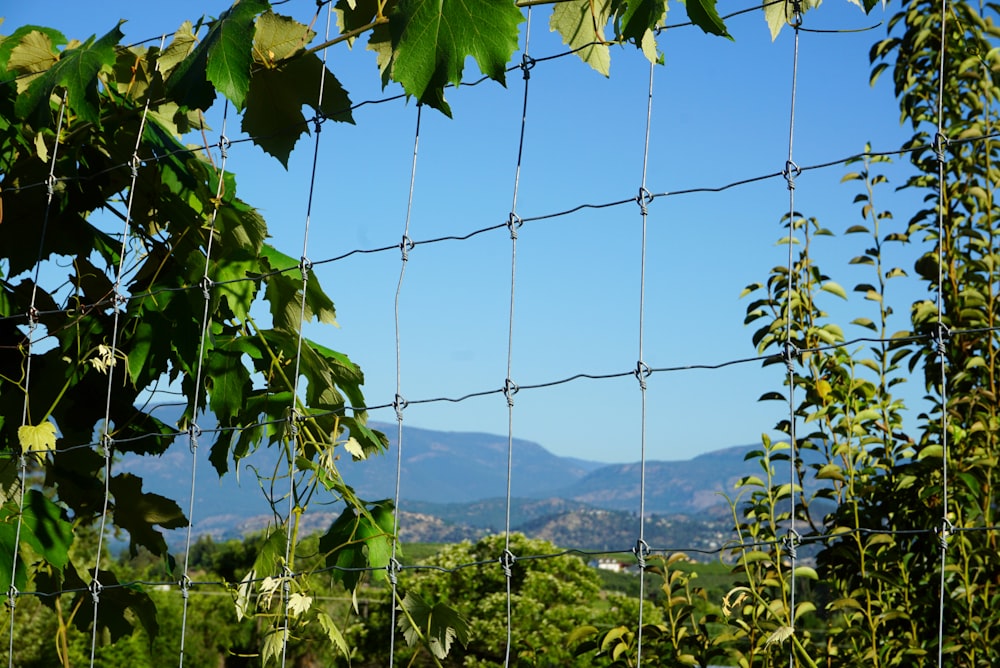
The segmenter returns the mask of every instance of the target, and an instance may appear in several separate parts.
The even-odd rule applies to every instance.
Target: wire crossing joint
[[[392,557],[386,565],[386,570],[390,584],[395,588],[397,585],[399,572],[403,569],[400,563],[395,557]]]
[[[510,579],[512,576],[512,567],[516,560],[516,556],[508,549],[505,549],[498,560],[503,570],[505,578]]]
[[[644,217],[648,215],[648,207],[652,202],[654,198],[653,194],[643,186],[640,188],[635,200],[640,208],[641,215]]]
[[[946,516],[942,520],[942,525],[935,530],[938,535],[938,541],[941,553],[947,552],[949,545],[949,539],[952,534],[955,533],[955,528],[952,522]]]
[[[408,401],[399,394],[396,394],[394,398],[393,405],[398,423],[403,421],[403,412],[409,406]]]
[[[503,389],[503,393],[507,401],[509,409],[514,407],[514,395],[516,395],[519,390],[518,385],[512,381],[509,377],[505,379],[505,384]]]
[[[639,538],[636,544],[633,548],[633,554],[635,555],[640,571],[645,571],[646,567],[646,561],[652,552],[644,539]]]
[[[797,548],[801,543],[801,537],[795,529],[790,529],[786,535],[782,538],[781,543],[782,548],[787,552],[789,557],[793,562],[797,560]]]
[[[803,173],[801,169],[793,160],[787,160],[783,169],[782,174],[786,181],[787,189],[791,191],[795,190],[795,179]]]
[[[646,379],[650,377],[652,373],[652,369],[647,364],[640,359],[637,363],[636,368],[633,372],[633,374],[637,379],[639,383],[641,391],[645,391],[647,387]]]
[[[518,230],[523,226],[523,222],[522,218],[512,211],[509,215],[506,225],[510,232],[510,238],[513,240],[517,240],[518,236]]]

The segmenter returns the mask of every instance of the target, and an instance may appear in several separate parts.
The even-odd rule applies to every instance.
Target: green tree
[[[485,666],[503,665],[507,649],[507,581],[499,558],[508,543],[504,535],[491,535],[473,543],[468,541],[448,546],[415,568],[401,570],[398,585],[401,592],[396,619],[403,634],[397,637],[397,661],[408,665]],[[510,654],[511,666],[595,665],[593,657],[575,658],[568,640],[570,632],[585,623],[605,630],[618,625],[621,620],[638,618],[637,600],[600,590],[600,577],[579,556],[567,555],[550,543],[515,533],[509,536],[509,550],[515,557],[511,565],[510,592],[512,622]],[[369,616],[354,629],[359,656],[354,665],[384,665],[388,658],[386,640],[389,636],[389,600],[370,607]],[[447,657],[434,658],[431,638],[444,635],[449,628],[455,633]],[[409,632],[415,624],[431,634],[420,639]],[[545,558],[517,559],[515,555],[551,555]]]

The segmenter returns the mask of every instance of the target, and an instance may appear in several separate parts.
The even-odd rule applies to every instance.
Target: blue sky
[[[664,32],[658,40],[667,64],[656,68],[647,187],[653,194],[720,185],[781,170],[787,158],[793,38],[787,29],[772,43],[761,11],[728,20],[734,43],[688,27]],[[739,292],[786,260],[787,249],[775,245],[789,200],[785,183],[780,177],[719,193],[657,198],[649,207],[645,304],[644,361],[653,368],[716,363],[755,355]],[[512,378],[522,386],[560,380],[580,373],[609,374],[633,370],[638,356],[640,214],[635,203],[524,224],[518,237]],[[634,197],[641,183],[649,66],[630,48],[613,50],[611,77],[606,79],[572,56],[538,64],[532,71],[517,212],[523,218]],[[422,245],[410,252],[401,300],[402,396],[412,400],[459,396],[502,387],[506,373],[512,242],[501,229],[467,241]],[[416,240],[461,234],[505,222],[511,209],[524,83],[516,71],[505,88],[491,82],[448,92],[454,119],[428,110],[423,115],[409,235]],[[416,114],[414,104],[400,101],[358,108],[355,126],[325,125],[307,256],[314,262],[350,251],[398,244],[406,213]],[[889,77],[869,87],[868,48],[886,33],[884,25],[866,32],[801,34],[794,159],[801,166],[829,162],[862,150],[866,141],[883,150],[897,148],[910,134],[901,127]],[[712,449],[754,442],[782,416],[782,406],[755,401],[765,391],[781,388],[781,370],[748,363],[721,370],[654,374],[648,381],[647,457],[680,460]],[[536,441],[558,454],[607,461],[639,459],[640,394],[634,377],[615,380],[582,380],[517,394],[513,420],[515,436]],[[369,404],[391,403],[396,389],[393,301],[401,263],[398,250],[316,266],[316,274],[336,303],[340,329],[310,327],[308,335],[351,356],[365,370]],[[183,20],[221,12],[229,3],[208,1],[78,3],[40,0],[5,7],[4,34],[25,23],[53,26],[73,39],[103,33],[124,17],[127,41],[173,33]],[[302,141],[287,170],[250,144],[235,144],[228,159],[243,198],[261,209],[280,249],[295,257],[301,253],[312,140]],[[431,429],[507,433],[507,403],[497,394],[462,402],[410,405],[405,423]],[[837,232],[860,220],[852,185],[839,184],[845,167],[806,172],[797,180],[796,207]],[[374,58],[360,43],[351,51],[342,44],[329,52],[331,68],[357,102],[396,93],[380,90]],[[875,25],[890,15],[878,8],[869,16],[844,0],[830,1],[805,16],[805,28],[845,30]],[[846,262],[861,249],[837,237],[816,248],[823,268],[848,289],[861,278]],[[548,28],[548,7],[533,10],[530,53],[537,58],[565,50]],[[903,225],[913,202],[886,189],[883,203]],[[292,0],[277,10],[308,22],[316,3]],[[902,284],[896,310],[904,317],[915,294]],[[682,4],[672,3],[668,24],[686,20]],[[722,14],[751,6],[727,0],[718,5]],[[373,420],[394,421],[392,410],[373,411]],[[873,315],[859,299],[852,315]],[[900,165],[891,177],[897,186],[906,172]],[[909,270],[913,260],[901,255],[898,264]],[[467,77],[478,76],[470,60]]]

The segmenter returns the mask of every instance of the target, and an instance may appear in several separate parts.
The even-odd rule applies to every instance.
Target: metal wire
[[[505,600],[506,636],[504,655],[504,668],[510,667],[512,639],[512,568],[515,558],[510,549],[514,424],[514,396],[519,390],[512,378],[517,255],[518,230],[523,223],[518,216],[517,209],[521,170],[523,162],[531,70],[534,65],[529,53],[532,10],[529,5],[526,12],[526,24],[521,67],[524,81],[518,147],[513,186],[512,202],[507,224],[511,241],[510,288],[506,369],[506,376],[503,392],[506,399],[508,420],[504,534],[504,550],[499,559],[504,575],[506,596]]]
[[[636,665],[641,665],[644,620],[645,584],[645,559],[649,549],[645,539],[646,466],[647,394],[647,379],[650,374],[644,358],[646,270],[648,219],[648,206],[651,201],[647,188],[647,179],[652,121],[654,70],[654,62],[649,65],[646,114],[641,177],[641,183],[636,200],[640,210],[641,224],[640,271],[638,309],[638,353],[636,369],[636,376],[640,392],[640,487],[638,536],[635,552],[639,568],[639,605],[636,647]]]
[[[945,152],[946,144],[944,120],[945,65],[947,52],[948,0],[940,0],[941,22],[938,67],[938,95],[936,111],[937,132],[935,138],[935,147],[937,159],[938,200],[937,233],[937,261],[938,265],[936,333],[940,380],[941,410],[940,422],[942,453],[941,501],[942,507],[941,533],[939,538],[940,556],[939,607],[937,661],[938,668],[944,666],[945,600],[947,593],[947,564],[948,538],[952,528],[949,516],[949,487],[948,472],[949,445],[948,432],[949,422],[946,329],[943,319],[944,265],[944,254],[945,236],[948,232],[945,226],[945,210],[947,203]]]
[[[788,148],[785,171],[789,201],[788,226],[788,252],[786,304],[786,317],[785,358],[787,369],[789,420],[789,442],[790,446],[789,469],[790,510],[787,540],[782,545],[790,557],[788,626],[795,632],[796,580],[796,553],[795,544],[798,537],[796,529],[796,512],[797,508],[795,488],[798,451],[796,432],[794,344],[792,339],[796,283],[794,271],[794,258],[796,214],[795,199],[795,178],[799,172],[795,164],[793,151],[796,125],[795,117],[797,93],[800,38],[800,30],[803,20],[802,8],[799,0],[791,0],[793,16],[791,22],[794,32],[792,55],[792,72],[790,90],[790,102]],[[790,668],[794,668],[794,645],[789,643],[788,660]],[[808,272],[808,267],[803,267],[803,273]],[[775,566],[780,570],[780,563]]]
[[[390,638],[389,665],[395,664],[396,617],[397,608],[394,601],[398,600],[397,577],[399,566],[397,558],[399,527],[400,494],[402,471],[404,434],[403,425],[404,411],[407,404],[402,394],[402,366],[400,312],[401,293],[410,251],[412,247],[409,236],[415,186],[422,110],[422,105],[417,104],[416,119],[408,198],[402,239],[400,244],[401,256],[400,272],[394,299],[394,317],[396,368],[396,396],[397,442],[396,473],[394,491],[393,531],[389,574],[391,587]]]

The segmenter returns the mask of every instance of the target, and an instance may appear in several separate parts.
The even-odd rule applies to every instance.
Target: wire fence
[[[510,208],[505,220],[483,226],[471,226],[459,233],[425,238],[410,223],[420,192],[421,105],[407,112],[415,123],[406,213],[400,240],[353,248],[328,257],[309,259],[310,229],[318,216],[313,207],[313,195],[324,174],[320,165],[322,130],[328,119],[318,115],[307,122],[315,130],[302,230],[302,254],[298,264],[276,269],[269,275],[215,281],[210,274],[213,246],[207,248],[203,277],[190,285],[133,293],[123,290],[132,269],[128,240],[138,173],[173,155],[144,155],[138,139],[131,161],[89,175],[88,179],[101,179],[112,169],[132,174],[123,211],[107,207],[122,223],[115,237],[122,244],[113,290],[97,302],[39,309],[35,304],[26,312],[0,315],[0,323],[21,327],[27,369],[25,389],[30,390],[32,352],[43,349],[64,318],[82,319],[95,312],[113,312],[112,348],[120,326],[118,316],[131,305],[169,292],[204,295],[200,351],[194,376],[197,403],[205,370],[200,367],[211,325],[209,306],[213,293],[224,286],[259,283],[262,279],[277,275],[299,275],[302,280],[293,398],[287,422],[265,421],[245,427],[203,429],[194,423],[186,430],[152,432],[118,440],[106,435],[91,443],[61,443],[57,452],[46,456],[56,458],[78,449],[93,449],[104,458],[102,508],[93,580],[85,586],[55,590],[17,591],[12,582],[6,598],[11,612],[8,664],[13,665],[19,618],[16,616],[17,600],[23,597],[52,598],[68,594],[90,594],[94,620],[101,614],[102,597],[116,589],[165,588],[184,597],[179,665],[184,665],[184,641],[194,620],[189,617],[188,598],[192,595],[231,595],[234,582],[198,580],[188,558],[195,538],[199,510],[195,501],[199,439],[209,435],[239,434],[268,426],[290,425],[293,442],[297,437],[296,425],[307,419],[341,414],[343,411],[302,411],[300,408],[299,366],[304,345],[306,285],[313,274],[358,255],[400,253],[399,276],[394,294],[395,396],[375,398],[369,405],[346,405],[344,411],[393,410],[397,421],[394,505],[397,511],[406,511],[406,500],[399,495],[405,447],[406,408],[426,404],[462,403],[479,397],[502,396],[508,405],[504,534],[507,538],[503,551],[489,559],[447,567],[400,563],[397,541],[393,540],[389,569],[352,568],[341,565],[296,572],[286,566],[278,573],[258,574],[240,583],[241,586],[262,585],[276,578],[282,582],[281,664],[288,662],[290,582],[327,573],[387,572],[394,599],[397,593],[398,575],[405,571],[435,570],[452,574],[470,569],[502,569],[506,583],[506,666],[511,664],[512,630],[515,626],[511,592],[512,568],[517,563],[574,555],[590,558],[629,554],[639,567],[640,601],[647,597],[646,562],[655,555],[669,556],[679,551],[720,558],[779,545],[791,561],[790,609],[795,610],[797,548],[843,540],[847,535],[883,535],[941,538],[941,619],[938,633],[945,633],[947,534],[964,532],[996,532],[1000,526],[952,527],[948,521],[947,414],[942,412],[943,457],[943,526],[891,531],[880,527],[859,527],[837,532],[800,535],[796,523],[799,494],[789,494],[787,536],[759,541],[736,538],[717,547],[649,545],[646,528],[648,382],[655,376],[671,377],[693,370],[717,370],[739,365],[784,364],[787,368],[789,440],[793,447],[788,480],[796,481],[796,424],[802,417],[796,412],[796,361],[806,354],[847,349],[860,344],[907,344],[935,346],[945,338],[975,337],[1000,330],[988,327],[946,329],[939,300],[935,332],[900,337],[858,337],[826,346],[796,348],[792,334],[795,324],[791,308],[786,309],[784,351],[734,359],[684,360],[677,351],[669,351],[676,362],[664,367],[648,363],[649,345],[646,343],[648,224],[660,214],[657,205],[665,199],[717,194],[766,181],[785,180],[789,221],[797,216],[796,196],[801,190],[795,178],[806,172],[839,170],[845,163],[869,158],[935,151],[939,156],[939,183],[945,183],[945,158],[942,140],[947,130],[938,107],[937,135],[931,143],[850,153],[817,164],[797,165],[795,152],[797,85],[800,77],[799,51],[808,37],[800,4],[794,3],[790,27],[794,30],[787,157],[783,169],[763,172],[725,183],[706,183],[678,190],[655,190],[656,184],[648,183],[648,165],[652,153],[669,148],[653,141],[654,67],[650,65],[640,164],[621,168],[636,169],[636,188],[617,199],[581,203],[545,213],[523,213],[519,201],[522,167],[541,149],[527,139],[536,111],[528,96],[533,71],[581,49],[537,57],[528,47],[532,28],[532,8],[527,9],[520,63],[507,71],[521,73],[523,85]],[[515,425],[522,403],[532,402],[531,392],[586,380],[598,383],[635,377],[638,392],[635,398],[640,436],[637,445],[640,467],[635,539],[612,550],[585,550],[571,547],[551,554],[513,554],[510,539]],[[517,374],[518,251],[526,242],[518,236],[526,226],[563,219],[587,210],[635,207],[639,223],[633,264],[638,267],[635,365],[608,372],[583,369],[565,377],[533,379]],[[400,317],[411,253],[425,245],[453,244],[456,254],[466,242],[485,235],[506,236],[510,243],[505,377],[501,386],[483,383],[483,389],[451,396],[409,397],[405,393],[403,343],[408,339]],[[144,439],[186,439],[191,453],[187,516],[189,519],[180,580],[100,582],[106,570],[100,561],[109,514],[112,457],[118,446]],[[192,152],[216,152],[220,165],[216,196],[222,195],[223,173],[228,166],[238,173],[240,165],[228,155],[232,145],[254,141],[251,137],[227,137],[228,108],[216,143],[191,149]],[[59,185],[70,180],[55,173],[57,150],[49,158],[51,169],[44,181],[3,187],[4,198],[35,190],[46,189],[46,221]],[[17,460],[23,490],[31,486],[29,475],[32,465],[28,458],[12,452],[0,453],[0,457]],[[636,632],[636,663],[643,662],[644,606],[638,606],[638,619],[629,622]],[[787,237],[787,276],[793,277],[798,240],[792,229]],[[1000,136],[999,132],[951,139],[952,144],[985,144]],[[399,95],[355,103],[350,110],[405,100]],[[288,523],[283,563],[290,563],[295,538]],[[944,235],[945,189],[941,188],[937,234]],[[99,642],[96,622],[93,626],[89,657],[93,666]],[[105,423],[109,420],[112,395],[116,391],[108,374]],[[325,41],[331,41],[332,4],[327,6]],[[944,665],[944,635],[938,636],[938,665]],[[395,632],[388,638],[391,662],[395,664]],[[726,15],[726,19],[760,9],[758,5]],[[291,489],[285,520],[295,515]],[[402,528],[400,515],[395,515],[393,532],[396,536]],[[940,356],[941,378],[948,376],[944,354]],[[323,80],[316,82],[319,102],[324,99]],[[390,628],[395,630],[397,609],[392,605]],[[14,546],[25,529],[19,518]],[[292,485],[296,474],[295,463],[286,475]],[[666,26],[664,31],[692,25],[685,22]],[[208,223],[208,239],[213,239],[214,217]],[[34,285],[43,279],[35,264]],[[484,79],[464,84],[463,89],[485,82]],[[790,649],[789,665],[797,665]],[[939,276],[938,300],[944,278]],[[944,78],[942,49],[940,79]],[[205,407],[195,404],[195,415]]]

